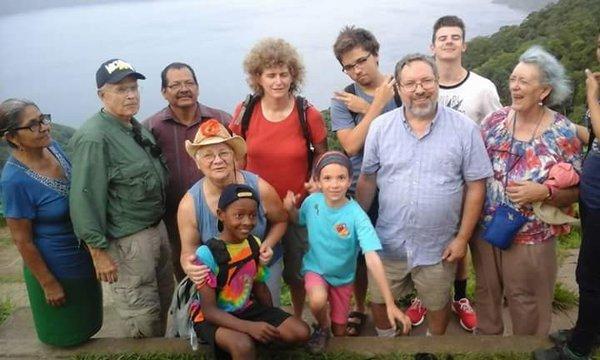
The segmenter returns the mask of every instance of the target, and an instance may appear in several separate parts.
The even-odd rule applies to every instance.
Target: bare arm
[[[288,213],[288,217],[289,221],[296,223],[298,222],[298,210],[296,206],[296,205],[299,200],[299,198],[300,194],[295,194],[291,191],[289,189],[283,201],[284,207],[285,209]]]
[[[400,321],[403,326],[403,333],[407,335],[411,327],[410,319],[399,309],[396,307],[394,299],[388,284],[383,265],[379,256],[375,251],[369,251],[365,253],[366,265],[382,294],[386,305],[388,318],[390,325],[394,328],[396,328],[396,320]]]
[[[590,112],[591,116],[591,122],[593,130],[595,134],[600,134],[600,105],[598,101],[600,97],[600,72],[593,73],[586,68],[586,96],[588,108]]]
[[[66,300],[66,296],[63,287],[50,271],[33,241],[32,221],[27,219],[17,219],[7,218],[6,220],[13,240],[24,261],[25,264],[40,284],[43,289],[47,303],[53,306],[60,306],[64,304]]]
[[[202,311],[206,320],[220,327],[224,327],[248,334],[258,341],[265,343],[273,340],[279,338],[279,331],[271,325],[264,322],[257,322],[242,320],[218,308],[216,304],[216,297],[215,290],[207,286],[201,286],[199,292],[201,297]]]
[[[273,306],[271,293],[266,284],[267,283],[258,282],[254,282],[252,292],[256,300],[263,305],[270,307],[272,307]]]
[[[394,90],[395,80],[388,76],[384,82],[376,90],[373,100],[361,121],[353,128],[349,129],[343,129],[336,131],[336,135],[345,152],[350,156],[358,154],[363,148],[370,125],[373,120],[382,113],[386,105],[394,96]],[[336,96],[337,100],[342,100]]]
[[[261,246],[268,246],[272,248],[278,243],[285,232],[287,228],[287,223],[288,217],[281,200],[275,189],[267,182],[263,179],[259,179],[259,189],[261,198],[261,202],[265,209],[267,220],[269,224],[269,232],[266,234]]]
[[[366,211],[370,208],[374,199],[377,187],[376,180],[376,174],[369,174],[361,173],[357,182],[356,200],[362,208]]]
[[[479,180],[466,182],[466,189],[463,204],[462,216],[458,233],[454,239],[447,246],[442,255],[442,259],[446,261],[451,262],[458,260],[464,257],[466,253],[467,245],[472,236],[480,216],[484,204],[486,189],[486,178]]]
[[[313,144],[314,150],[313,166],[317,163],[321,156],[328,150],[327,139],[326,137],[324,140],[318,143]]]
[[[507,194],[512,201],[518,204],[523,205],[542,201],[553,206],[562,207],[568,206],[578,201],[579,191],[577,186],[570,187],[565,189],[559,189],[553,190],[552,197],[551,199],[548,198],[549,192],[548,188],[543,184],[531,181],[518,181],[506,187]]]
[[[180,233],[181,249],[180,262],[184,271],[192,281],[198,285],[203,284],[206,280],[209,270],[207,266],[195,264],[196,256],[196,251],[201,242],[201,238],[197,228],[197,223],[194,204],[192,196],[186,192],[180,203],[177,214],[178,227]]]

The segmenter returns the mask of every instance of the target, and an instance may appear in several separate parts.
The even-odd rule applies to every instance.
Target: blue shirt
[[[90,255],[79,242],[75,236],[69,214],[69,188],[71,172],[71,166],[65,155],[55,141],[48,148],[56,158],[63,169],[66,179],[53,179],[39,174],[33,171],[13,157],[9,157],[4,167],[0,181],[2,190],[5,217],[15,219],[25,219],[32,220],[33,242],[51,272],[58,278],[82,278],[95,277]]]
[[[311,272],[319,274],[332,286],[340,286],[353,282],[356,269],[356,264],[359,247],[364,252],[380,250],[381,245],[376,233],[367,215],[361,208],[356,201],[350,200],[339,208],[332,208],[326,204],[324,195],[319,192],[311,195],[304,200],[299,211],[299,224],[307,226],[309,248],[303,258],[302,273]]]
[[[336,99],[332,99],[330,110],[332,131],[336,131],[346,129],[353,129],[363,118],[365,114],[357,113],[355,118],[353,118],[345,103]],[[356,184],[360,173],[363,157],[363,149],[358,154],[350,157],[353,169],[353,178],[349,191],[353,193],[356,188]],[[370,103],[373,101],[373,96],[367,95],[358,84],[353,83],[356,95]],[[398,107],[394,99],[392,99],[387,103],[382,112],[382,114]]]
[[[370,126],[365,145],[362,172],[368,174],[376,174],[379,192],[379,214],[376,229],[383,247],[382,257],[394,259],[407,260],[409,268],[439,263],[444,249],[457,233],[463,199],[464,183],[486,178],[492,175],[492,169],[478,126],[466,116],[452,109],[440,105],[430,126],[423,137],[419,139],[412,131],[404,115],[404,106],[377,117]]]

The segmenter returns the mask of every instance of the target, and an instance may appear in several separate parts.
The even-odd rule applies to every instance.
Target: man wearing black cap
[[[167,175],[161,152],[152,135],[138,123],[134,116],[139,110],[139,92],[137,80],[146,78],[126,62],[119,59],[111,59],[102,64],[96,74],[98,95],[104,107],[84,123],[69,142],[73,163],[70,194],[70,212],[76,235],[89,246],[98,278],[109,283],[118,313],[125,322],[128,335],[135,337],[163,336],[165,330],[167,313],[174,286],[170,249],[165,227],[161,220],[164,212]]]

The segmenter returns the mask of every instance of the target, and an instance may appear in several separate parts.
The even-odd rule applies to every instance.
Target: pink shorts
[[[304,276],[304,282],[306,291],[309,292],[314,287],[319,286],[325,288],[328,293],[328,297],[330,308],[330,316],[332,323],[340,325],[346,325],[350,307],[350,300],[353,290],[353,283],[336,287],[329,284],[321,275],[311,272],[306,272]]]

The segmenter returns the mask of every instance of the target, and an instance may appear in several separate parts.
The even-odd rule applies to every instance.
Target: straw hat
[[[186,150],[191,157],[194,158],[196,153],[201,147],[214,144],[225,143],[232,148],[237,158],[240,158],[246,154],[246,145],[245,141],[242,137],[235,135],[231,135],[224,125],[215,119],[209,119],[201,124],[199,127],[193,142],[186,140],[185,145]]]

